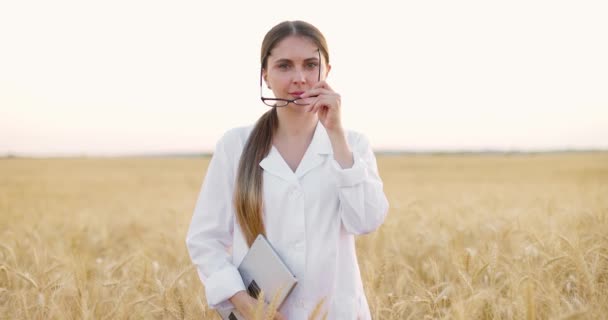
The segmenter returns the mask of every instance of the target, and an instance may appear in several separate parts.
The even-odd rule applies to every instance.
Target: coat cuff
[[[242,279],[238,271],[234,266],[230,265],[218,271],[214,272],[211,276],[207,278],[204,284],[207,301],[210,308],[215,309],[226,309],[234,307],[228,299],[238,292],[245,289]]]
[[[338,186],[339,187],[349,187],[354,186],[366,180],[368,176],[367,165],[356,152],[353,152],[353,158],[354,162],[352,168],[343,169],[337,161],[332,157],[332,167],[333,167]]]

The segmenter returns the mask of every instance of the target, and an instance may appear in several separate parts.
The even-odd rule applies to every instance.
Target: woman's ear
[[[269,89],[271,89],[269,83],[268,85],[267,77],[267,73],[265,69],[262,69],[262,77],[264,81],[268,88]]]
[[[327,66],[325,74],[325,78],[327,78],[331,69],[331,65],[329,64],[327,64]]]

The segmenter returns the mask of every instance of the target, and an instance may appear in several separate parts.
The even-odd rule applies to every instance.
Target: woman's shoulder
[[[356,141],[365,137],[366,136],[362,133],[358,131],[350,129],[345,129],[345,134],[350,143],[351,139],[352,141]]]
[[[216,149],[221,148],[227,152],[231,153],[235,152],[240,153],[246,142],[254,126],[250,125],[246,126],[235,127],[225,131],[217,143]]]
[[[225,141],[230,143],[234,143],[240,141],[241,141],[245,142],[248,138],[253,128],[253,125],[250,125],[246,126],[241,126],[232,128],[224,132],[221,138],[220,137],[220,141]]]
[[[355,130],[345,129],[345,134],[348,142],[351,147],[354,147],[358,149],[362,149],[364,150],[368,148],[370,143],[366,135],[360,132]]]

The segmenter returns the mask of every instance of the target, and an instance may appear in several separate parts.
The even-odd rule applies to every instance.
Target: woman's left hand
[[[326,129],[330,139],[334,153],[334,159],[339,163],[342,168],[351,168],[354,163],[353,154],[347,142],[341,121],[341,98],[339,94],[333,91],[329,85],[324,81],[320,81],[311,89],[305,92],[301,97],[310,99],[310,105],[305,106],[307,112],[317,112],[319,120]]]
[[[320,81],[312,88],[301,95],[301,98],[310,98],[306,100],[311,101],[310,105],[305,107],[307,112],[317,112],[319,119],[325,128],[329,131],[337,131],[342,130],[341,115],[341,98],[339,94],[333,91],[333,89],[324,81]]]

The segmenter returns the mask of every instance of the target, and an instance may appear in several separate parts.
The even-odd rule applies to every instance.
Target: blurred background
[[[316,25],[328,39],[332,69],[328,82],[343,96],[344,126],[366,133],[377,151],[522,151],[608,149],[608,27],[608,4],[602,1],[434,1],[412,2],[376,1],[364,4],[344,1],[287,2],[283,1],[70,1],[52,1],[3,1],[0,5],[0,155],[33,156],[183,154],[211,152],[218,138],[229,128],[252,124],[268,108],[259,101],[259,57],[262,38],[270,28],[281,21],[300,19]]]
[[[608,312],[608,63],[608,4],[600,1],[375,1],[358,4],[353,1],[55,1],[0,1],[0,319],[219,319],[206,303],[205,290],[186,249],[185,237],[210,156],[182,157],[211,153],[221,134],[233,127],[253,124],[267,108],[259,99],[260,44],[265,33],[280,21],[302,19],[315,24],[328,39],[332,68],[328,82],[342,97],[344,126],[367,134],[377,153],[377,164],[391,208],[381,228],[356,240],[358,261],[373,319],[603,319]]]

